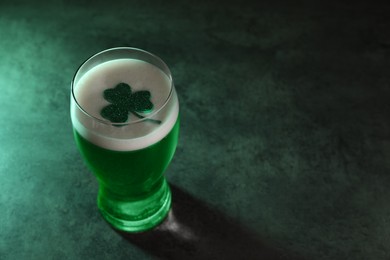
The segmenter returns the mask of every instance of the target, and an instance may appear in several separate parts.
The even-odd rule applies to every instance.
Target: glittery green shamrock
[[[150,113],[153,108],[153,104],[150,100],[151,95],[149,91],[140,91],[132,92],[131,88],[128,84],[124,83],[120,83],[113,88],[107,89],[103,92],[103,96],[110,104],[104,107],[101,111],[101,116],[104,118],[109,120],[114,123],[123,123],[127,121],[129,113],[131,113],[141,119],[145,117],[138,113]],[[157,123],[161,123],[161,121],[152,119],[146,119]]]

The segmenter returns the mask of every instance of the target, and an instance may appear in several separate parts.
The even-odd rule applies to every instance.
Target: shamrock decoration
[[[153,108],[153,104],[150,100],[151,95],[149,91],[140,91],[132,92],[131,88],[128,84],[124,83],[120,83],[113,88],[107,89],[103,92],[103,96],[110,104],[104,107],[101,111],[101,116],[109,120],[114,123],[122,123],[127,121],[129,112],[141,119],[145,117],[138,113],[150,113]],[[162,121],[151,119],[146,120],[152,121],[159,124]]]

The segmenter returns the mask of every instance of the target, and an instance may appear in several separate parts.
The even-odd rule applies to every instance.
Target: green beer
[[[72,83],[71,114],[74,135],[77,146],[91,171],[95,174],[99,183],[98,206],[104,218],[115,228],[130,232],[143,231],[154,227],[164,219],[170,209],[171,195],[164,173],[173,157],[177,143],[179,131],[179,109],[177,97],[169,70],[165,64],[157,57],[142,50],[130,48],[115,48],[94,55],[81,66],[76,74]]]

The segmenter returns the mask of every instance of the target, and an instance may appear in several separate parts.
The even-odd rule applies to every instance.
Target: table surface
[[[390,253],[390,36],[389,5],[377,5],[352,1],[299,1],[286,5],[279,1],[223,1],[219,4],[211,1],[110,1],[55,1],[14,1],[2,0],[0,4],[0,190],[0,259],[355,259],[390,259]],[[161,57],[171,69],[180,100],[181,118],[180,141],[174,158],[166,174],[173,191],[173,207],[168,219],[154,231],[138,234],[123,234],[116,232],[101,218],[96,206],[97,182],[83,162],[73,140],[69,111],[70,81],[80,63],[94,53],[114,46],[131,46],[145,49]]]

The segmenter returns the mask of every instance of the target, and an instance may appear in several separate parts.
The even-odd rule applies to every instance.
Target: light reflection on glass
[[[157,227],[157,230],[170,233],[171,234],[178,238],[178,239],[188,241],[192,241],[197,240],[197,237],[192,229],[182,223],[179,222],[175,216],[175,215],[172,209],[170,210],[166,219],[161,225]]]

